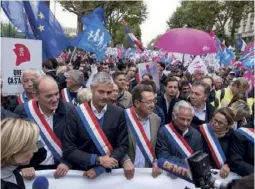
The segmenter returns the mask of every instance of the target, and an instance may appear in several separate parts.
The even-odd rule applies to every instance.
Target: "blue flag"
[[[33,30],[34,34],[36,38],[42,40],[43,52],[44,50],[45,55],[44,59],[55,58],[56,58],[60,55],[62,51],[70,45],[70,43],[63,31],[62,28],[44,1],[34,1],[32,2],[28,1],[24,1],[24,8],[28,17],[29,21],[30,24]]]
[[[104,9],[100,7],[97,8],[91,13],[87,15],[84,15],[82,18],[82,22],[84,27],[86,28],[95,15],[98,16],[99,19],[102,23],[104,26],[106,23],[106,19],[104,15]]]
[[[60,55],[62,51],[70,45],[70,43],[63,31],[62,28],[44,1],[3,1],[1,5],[7,16],[15,26],[23,32],[24,32],[27,37],[31,39],[37,39],[42,40],[42,48],[43,50],[42,55],[44,60],[52,58],[56,58]]]
[[[232,61],[232,60],[235,56],[234,52],[231,50],[227,48],[226,49],[225,47],[224,52],[223,51],[220,55],[220,61],[224,66],[228,66]]]
[[[3,10],[8,18],[16,28],[23,32],[28,39],[35,39],[34,35],[27,19],[27,17],[24,7],[23,1],[1,1],[1,6]]]
[[[87,26],[86,30],[82,32],[75,38],[71,41],[71,45],[82,49],[89,52],[93,52],[96,54],[97,60],[103,60],[105,55],[105,52],[107,48],[107,44],[111,41],[111,37],[108,31],[106,30],[98,16],[93,16],[90,22]]]

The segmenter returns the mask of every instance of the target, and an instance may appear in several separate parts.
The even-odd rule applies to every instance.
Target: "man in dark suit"
[[[204,123],[208,123],[211,119],[213,115],[215,108],[210,103],[207,99],[210,93],[210,86],[207,84],[201,81],[195,81],[192,85],[190,99],[189,97],[190,102],[194,109],[194,116],[191,124],[194,128],[198,129],[200,125]]]
[[[182,100],[175,104],[173,111],[173,118],[171,123],[160,128],[158,135],[156,146],[156,154],[158,159],[161,158],[167,159],[175,162],[179,164],[185,165],[185,159],[193,153],[197,151],[202,150],[203,145],[201,135],[198,131],[190,126],[191,121],[194,114],[194,110],[192,106],[187,102]]]
[[[128,128],[129,142],[129,146],[128,153],[123,159],[124,174],[127,179],[132,179],[134,175],[135,168],[142,168],[147,167],[152,168],[152,176],[157,177],[161,171],[157,166],[155,156],[153,160],[153,154],[147,155],[145,151],[141,151],[140,148],[146,148],[146,146],[141,147],[139,141],[148,139],[151,148],[155,153],[155,148],[157,137],[157,133],[160,126],[160,119],[153,111],[155,104],[155,94],[151,86],[143,84],[138,84],[133,90],[132,95],[133,103],[133,107],[126,110],[126,117]],[[146,137],[141,136],[138,131],[137,135],[133,132],[135,132],[134,128],[139,128],[140,123],[140,129],[145,131]],[[129,121],[134,119],[136,122]],[[147,158],[151,155],[151,159]],[[138,138],[134,136],[140,136]]]
[[[105,171],[108,172],[113,168],[118,167],[119,163],[127,152],[128,148],[128,135],[124,112],[125,111],[121,108],[111,104],[107,104],[109,98],[113,90],[113,83],[111,76],[105,72],[100,72],[95,74],[92,80],[91,84],[92,98],[90,102],[82,104],[76,108],[76,112],[73,112],[74,115],[69,115],[72,117],[80,116],[78,119],[72,119],[73,123],[69,123],[70,127],[66,127],[64,135],[63,152],[64,157],[73,164],[74,168],[86,171],[84,175],[91,179],[95,178]],[[105,140],[100,140],[100,136]],[[88,112],[85,116],[84,112]]]
[[[28,179],[32,179],[35,175],[35,169],[56,169],[54,176],[58,178],[66,175],[70,167],[70,164],[62,158],[62,151],[61,149],[64,129],[70,121],[68,119],[76,119],[70,116],[71,112],[74,107],[70,104],[65,103],[59,100],[59,91],[58,86],[56,82],[52,77],[48,76],[42,76],[34,83],[33,90],[35,94],[35,99],[31,100],[24,104],[19,105],[15,110],[16,114],[23,118],[27,118],[36,122],[40,129],[44,128],[48,128],[47,132],[42,131],[40,136],[45,146],[44,146],[47,151],[47,156],[45,160],[39,165],[33,167],[27,168],[21,170],[22,174],[26,176]],[[56,149],[54,148],[54,144],[59,145],[57,148],[59,153],[55,153]],[[53,137],[51,138],[44,137],[50,134]],[[70,125],[71,127],[75,127],[75,125]]]
[[[179,85],[178,80],[174,77],[167,77],[165,81],[164,86],[165,92],[163,96],[157,97],[157,106],[158,106],[163,110],[165,117],[165,124],[171,122],[172,118],[172,111],[175,104],[176,103],[180,100],[176,97],[179,91]]]

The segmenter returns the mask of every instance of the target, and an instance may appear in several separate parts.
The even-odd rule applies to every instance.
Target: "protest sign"
[[[144,63],[138,64],[138,81],[141,81],[142,80],[142,76],[147,73],[147,74],[151,74],[153,78],[153,80],[155,83],[158,90],[160,88],[159,83],[159,76],[157,67],[157,63],[155,62],[147,62],[149,63]]]
[[[5,38],[1,38],[2,43],[1,46],[5,48],[1,48],[1,68],[3,84],[2,93],[4,95],[14,95],[22,92],[23,88],[21,82],[21,74],[24,69],[33,68],[38,70],[42,70],[42,42],[39,40],[17,39],[15,38]]]
[[[188,72],[191,74],[193,74],[195,70],[203,70],[206,75],[208,73],[207,68],[204,62],[200,57],[201,56],[196,56],[194,60],[192,61],[188,67]]]

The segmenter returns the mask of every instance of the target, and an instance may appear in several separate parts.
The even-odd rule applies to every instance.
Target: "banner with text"
[[[42,42],[39,40],[33,40],[13,38],[7,38],[3,37],[1,40],[1,69],[3,83],[2,94],[5,95],[14,95],[22,92],[23,88],[21,82],[21,75],[22,71],[29,68],[33,68],[38,70],[42,70]]]

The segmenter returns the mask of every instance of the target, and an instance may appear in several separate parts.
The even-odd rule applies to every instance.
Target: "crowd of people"
[[[157,178],[163,172],[157,165],[157,159],[162,158],[181,164],[185,164],[185,159],[195,152],[200,151],[208,153],[212,168],[219,169],[219,175],[223,178],[227,178],[231,171],[241,176],[247,176],[254,173],[254,88],[249,92],[249,82],[242,77],[243,72],[234,68],[225,67],[221,68],[214,74],[206,75],[203,70],[198,69],[191,74],[180,64],[170,67],[166,71],[164,63],[158,62],[157,67],[160,80],[160,86],[156,86],[155,82],[149,73],[143,75],[140,82],[136,77],[138,71],[137,64],[128,60],[120,60],[110,63],[96,63],[93,57],[84,52],[78,52],[72,64],[68,59],[61,62],[53,59],[42,62],[42,70],[27,69],[22,72],[21,79],[24,91],[16,96],[1,96],[1,180],[2,188],[24,188],[23,178],[30,180],[36,177],[36,170],[55,169],[54,177],[58,178],[66,176],[70,169],[82,170],[87,178],[94,179],[105,172],[110,173],[113,168],[124,168],[124,176],[128,179],[135,177],[135,168],[152,168],[152,177]]]

